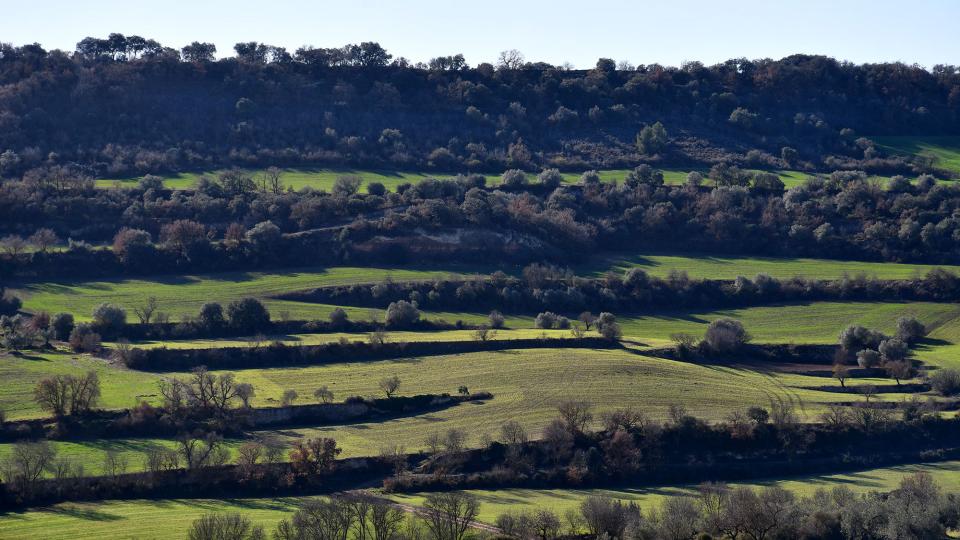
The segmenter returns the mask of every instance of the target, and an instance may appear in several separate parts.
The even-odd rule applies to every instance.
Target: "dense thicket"
[[[194,191],[164,191],[151,179],[130,190],[97,190],[82,182],[61,187],[54,182],[8,182],[0,185],[0,232],[17,232],[0,240],[3,250],[0,272],[37,277],[155,273],[343,263],[469,260],[484,261],[572,260],[600,250],[653,249],[789,255],[899,261],[958,262],[960,187],[923,178],[915,186],[902,181],[886,191],[856,172],[837,172],[785,191],[717,173],[719,186],[667,186],[650,167],[641,166],[618,185],[598,182],[588,173],[580,184],[552,187],[541,184],[490,188],[476,175],[449,180],[428,180],[380,195],[359,193],[354,189],[273,193],[255,188],[249,178],[228,173],[217,180],[204,182]],[[74,242],[68,252],[53,251],[42,236],[112,242],[112,251],[92,250],[87,244]]]
[[[710,162],[726,159],[755,164],[816,167],[858,164],[878,171],[904,168],[858,134],[960,134],[960,74],[955,66],[936,66],[932,71],[899,63],[855,65],[820,56],[795,55],[778,60],[735,59],[709,67],[692,61],[680,67],[618,65],[602,58],[592,70],[572,70],[507,55],[498,63],[469,67],[461,56],[439,57],[422,66],[392,56],[375,42],[334,49],[303,48],[293,53],[257,42],[236,45],[237,56],[214,60],[212,45],[197,43],[177,51],[140,37],[113,34],[107,39],[86,38],[73,52],[47,51],[37,45],[0,45],[0,149],[3,175],[16,175],[45,166],[77,163],[93,174],[121,175],[231,165],[292,165],[344,163],[444,170],[542,166],[593,167],[636,164],[639,159]],[[650,132],[637,139],[642,126],[662,121],[667,131]]]

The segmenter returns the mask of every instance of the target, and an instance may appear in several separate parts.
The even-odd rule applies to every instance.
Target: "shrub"
[[[863,349],[857,353],[857,359],[858,365],[862,368],[874,368],[879,366],[881,361],[880,353],[871,349]]]
[[[850,325],[843,330],[839,337],[839,343],[844,349],[849,351],[858,350],[866,348],[876,349],[884,338],[882,333],[876,332],[859,325]]]
[[[93,310],[93,328],[102,335],[110,337],[114,337],[120,334],[126,324],[126,311],[119,307],[112,304],[102,303]]]
[[[599,327],[599,332],[605,339],[613,341],[618,340],[622,337],[622,332],[621,328],[619,324],[615,322],[610,322]]]
[[[270,315],[268,311],[259,300],[249,297],[231,302],[228,306],[227,311],[230,326],[239,331],[249,333],[254,333],[268,329],[270,324]]]
[[[938,369],[929,377],[929,382],[933,390],[944,396],[951,396],[960,393],[960,371],[953,369]]]
[[[221,304],[214,302],[209,302],[202,305],[199,315],[199,323],[209,331],[216,331],[222,328],[225,324],[225,320]]]
[[[265,221],[257,224],[247,232],[245,236],[247,241],[255,248],[262,251],[268,251],[277,248],[282,238],[282,234],[280,228],[271,221]]]
[[[505,323],[505,318],[502,313],[496,310],[491,311],[488,317],[489,323],[490,328],[497,329],[503,328]]]
[[[73,315],[69,313],[58,313],[51,319],[51,328],[53,329],[54,339],[61,341],[68,341],[75,325]]]
[[[551,329],[555,327],[557,320],[557,315],[551,312],[547,311],[538,314],[535,319],[535,327],[543,329]]]
[[[558,169],[553,168],[543,170],[538,176],[539,183],[548,189],[554,189],[560,186],[563,180],[562,176]]]
[[[69,344],[74,351],[81,352],[95,352],[100,349],[101,339],[101,335],[94,331],[90,324],[82,323],[75,326],[69,337]]]
[[[504,172],[501,177],[501,182],[503,186],[510,187],[519,187],[527,184],[527,178],[525,173],[519,169],[512,169]]]
[[[897,321],[896,337],[905,342],[911,343],[925,336],[926,330],[924,324],[914,317],[900,317]]]
[[[590,170],[581,174],[580,180],[579,181],[581,185],[586,186],[593,185],[597,185],[601,183],[601,178],[599,174],[596,170]]]
[[[881,341],[878,349],[884,362],[896,362],[906,359],[909,354],[909,350],[906,343],[901,340],[896,338]]]
[[[348,323],[348,314],[344,309],[340,307],[336,307],[330,312],[329,316],[329,320],[331,324],[334,328],[341,328]]]
[[[367,185],[367,191],[370,195],[381,196],[382,198],[386,193],[386,189],[383,183],[377,182],[369,182]]]
[[[737,350],[750,340],[750,336],[745,329],[741,322],[730,318],[721,318],[710,323],[706,332],[705,341],[713,352],[729,352]]]
[[[420,313],[417,304],[403,300],[399,300],[388,305],[386,312],[385,323],[390,327],[400,328],[412,326],[420,320]]]

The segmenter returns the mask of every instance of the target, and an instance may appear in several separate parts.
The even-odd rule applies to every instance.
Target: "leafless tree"
[[[333,401],[334,397],[334,393],[329,389],[327,385],[324,385],[314,391],[314,397],[318,400],[324,403],[329,403]]]
[[[226,513],[224,514],[206,514],[193,522],[188,532],[188,540],[266,540],[266,535],[261,526],[253,526],[248,518],[238,513]]]
[[[134,312],[142,324],[150,324],[154,316],[158,309],[158,301],[156,297],[150,296],[142,307],[134,308]]]
[[[479,503],[474,495],[463,492],[452,491],[444,493],[433,493],[427,496],[424,506],[424,517],[427,527],[435,540],[462,540],[471,524],[477,517],[479,510]]]
[[[394,394],[399,390],[401,383],[400,378],[396,375],[380,380],[378,384],[379,389],[385,394],[388,399],[393,397]]]
[[[573,435],[583,433],[589,423],[594,418],[591,411],[592,406],[585,401],[569,400],[563,402],[558,406],[558,410],[560,417],[568,431]]]
[[[60,240],[54,231],[48,228],[40,228],[28,239],[29,243],[36,247],[41,253],[46,253],[50,247],[54,245]]]

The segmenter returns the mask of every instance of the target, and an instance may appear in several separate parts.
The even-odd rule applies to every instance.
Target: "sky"
[[[0,16],[0,41],[18,45],[37,42],[49,49],[73,50],[77,41],[87,36],[105,37],[111,32],[140,35],[177,49],[193,41],[215,42],[220,57],[233,55],[232,45],[240,41],[258,41],[294,50],[300,46],[331,47],[364,41],[377,41],[391,53],[418,62],[435,56],[462,53],[470,65],[495,61],[500,51],[516,48],[530,61],[543,61],[558,65],[568,62],[579,68],[592,67],[600,57],[640,64],[678,65],[694,59],[709,65],[732,58],[780,58],[795,53],[822,54],[859,63],[898,61],[930,67],[936,64],[960,64],[960,0],[768,0],[657,0],[526,1],[522,0],[486,0],[467,2],[428,0],[340,0],[336,2],[295,0],[166,0],[158,3],[109,0],[33,0],[16,2],[6,1]]]

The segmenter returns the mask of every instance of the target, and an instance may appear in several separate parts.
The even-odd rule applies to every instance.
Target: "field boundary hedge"
[[[476,341],[396,342],[380,344],[372,344],[365,342],[340,342],[315,345],[288,346],[281,343],[273,343],[264,347],[232,347],[201,349],[169,349],[164,347],[149,349],[132,349],[126,363],[129,368],[145,371],[159,372],[188,370],[202,365],[212,370],[299,366],[389,359],[422,356],[430,356],[523,349],[566,348],[591,348],[608,349],[621,347],[620,343],[597,337],[580,338],[546,338]]]

